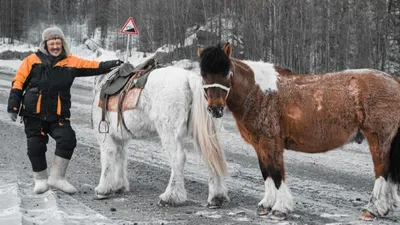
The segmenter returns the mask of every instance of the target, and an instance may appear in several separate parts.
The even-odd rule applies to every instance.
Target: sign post
[[[120,31],[121,34],[129,34],[127,40],[127,45],[125,59],[124,61],[126,62],[128,61],[130,37],[130,35],[139,35],[139,32],[136,26],[132,17],[129,17],[129,18],[124,25]]]

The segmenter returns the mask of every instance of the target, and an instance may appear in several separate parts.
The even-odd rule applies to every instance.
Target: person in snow
[[[72,128],[70,123],[70,112],[71,100],[70,89],[75,77],[91,76],[103,74],[109,72],[112,68],[120,65],[123,62],[119,60],[114,60],[99,62],[82,59],[71,55],[63,33],[58,27],[51,27],[44,30],[38,51],[26,57],[19,68],[13,80],[8,102],[7,110],[12,121],[16,121],[18,113],[23,118],[27,142],[27,154],[32,166],[34,181],[34,193],[40,194],[47,191],[50,186],[69,194],[73,194],[77,191],[75,187],[68,182],[64,177],[77,142],[75,132]],[[47,144],[49,139],[48,134],[56,141],[55,154],[49,177],[47,171],[47,163],[45,154],[47,150]]]

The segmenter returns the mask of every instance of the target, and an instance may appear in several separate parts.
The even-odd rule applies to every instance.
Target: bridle
[[[217,83],[212,83],[214,84],[203,84],[203,89],[205,90],[205,89],[214,87],[222,89],[226,91],[227,93],[225,100],[226,102],[226,98],[227,99],[230,92],[230,87],[225,86]],[[233,72],[230,70],[228,74],[228,75],[230,79],[233,75]],[[208,99],[207,92],[205,91],[205,93],[204,93],[206,98]]]

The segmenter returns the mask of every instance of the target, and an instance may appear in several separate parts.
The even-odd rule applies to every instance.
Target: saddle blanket
[[[124,111],[128,110],[135,109],[137,105],[142,89],[143,88],[131,88],[126,94],[124,98],[122,103],[121,110]],[[118,104],[120,99],[120,95],[116,95],[109,97],[109,98],[107,106],[107,111],[116,112],[118,111]],[[98,106],[102,108],[103,108],[104,101],[100,100]]]

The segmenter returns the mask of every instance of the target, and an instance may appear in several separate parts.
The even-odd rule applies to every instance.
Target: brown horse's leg
[[[388,178],[389,172],[388,168],[389,161],[390,143],[383,143],[379,138],[378,134],[374,133],[366,133],[366,137],[368,141],[373,161],[376,180],[374,185],[373,192],[368,204],[362,212],[360,216],[360,220],[373,220],[377,216],[385,216],[391,210],[392,200],[396,196],[392,196],[391,190],[394,185]]]
[[[277,147],[277,145],[270,145],[275,141],[267,140],[268,145],[262,145],[261,144],[262,148],[258,147],[256,150],[258,158],[261,171],[264,179],[265,187],[265,193],[263,199],[259,202],[257,211],[258,215],[267,215],[272,209],[271,219],[278,220],[286,219],[285,218],[288,213],[293,210],[293,199],[289,189],[284,181],[285,179],[285,173],[283,157],[283,148]]]

